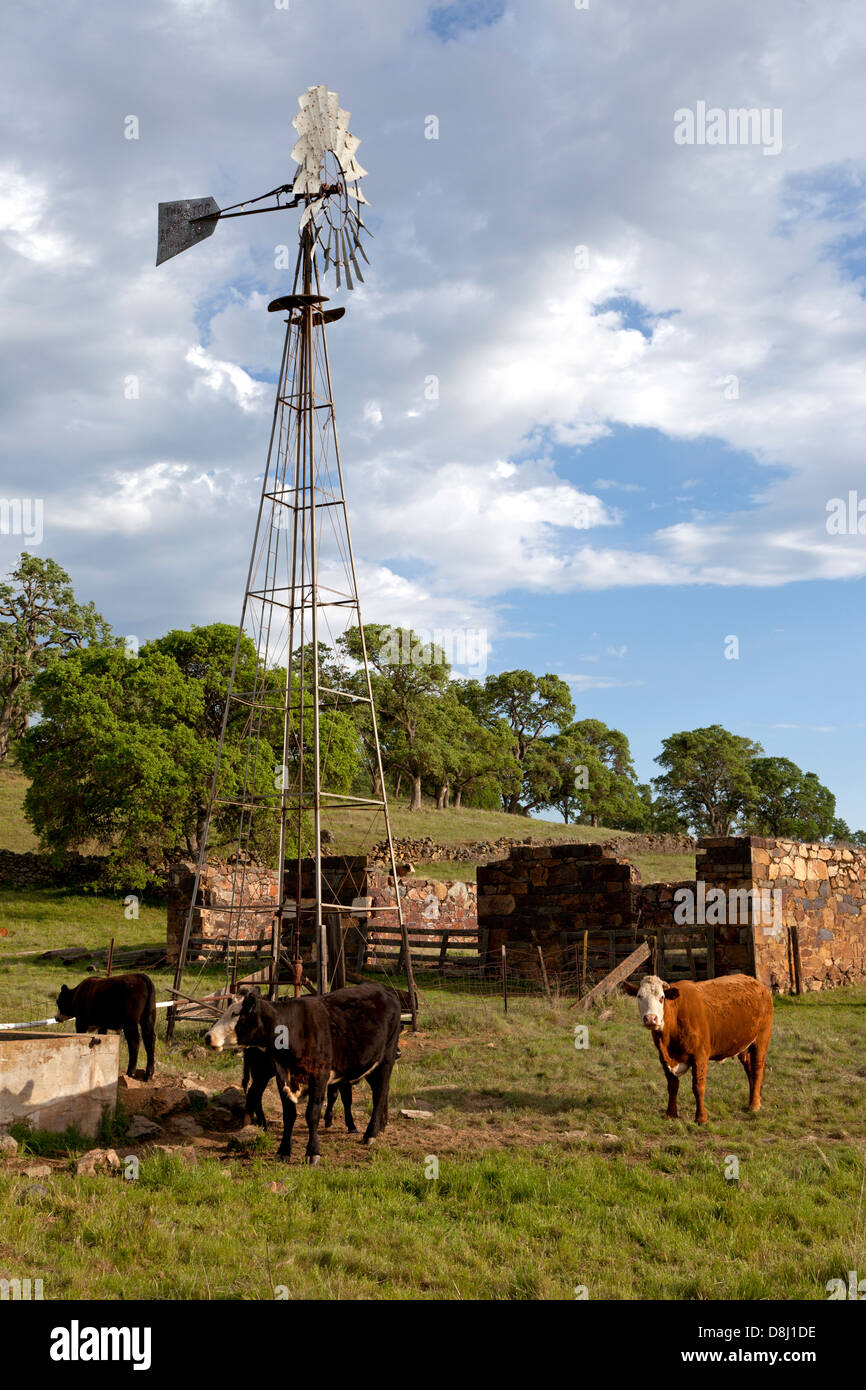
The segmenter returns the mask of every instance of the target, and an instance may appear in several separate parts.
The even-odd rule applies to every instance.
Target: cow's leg
[[[665,1117],[672,1119],[678,1119],[677,1101],[679,1086],[679,1076],[674,1073],[670,1065],[670,1059],[662,1048],[657,1044],[659,1058],[667,1084],[668,1092],[668,1103]]]
[[[665,1067],[665,1073],[667,1082],[668,1094],[668,1103],[666,1113],[666,1117],[672,1119],[678,1119],[678,1109],[677,1102],[680,1080],[678,1076]]]
[[[751,1057],[751,1066],[749,1108],[751,1112],[761,1109],[761,1094],[767,1054],[772,1028],[771,1019],[761,1030],[749,1050]]]
[[[373,1094],[373,1111],[362,1141],[367,1144],[387,1126],[387,1115],[388,1091],[394,1062],[386,1058],[367,1078]]]
[[[276,1077],[282,1103],[283,1115],[283,1133],[277,1156],[288,1161],[291,1154],[292,1133],[295,1122],[297,1111],[296,1106],[289,1095],[284,1082],[278,1072]]]
[[[318,1127],[323,1103],[327,1088],[327,1081],[311,1078],[305,1117],[308,1129],[308,1140],[305,1157],[305,1162],[312,1165],[318,1164],[320,1159],[320,1150],[318,1138]]]
[[[339,1090],[343,1106],[347,1131],[350,1133],[355,1133],[357,1128],[354,1121],[352,1113],[352,1098],[353,1090],[351,1082],[347,1081],[343,1081],[339,1083]]]
[[[324,1127],[327,1131],[331,1126],[334,1106],[339,1089],[338,1083],[328,1084],[327,1091],[327,1102],[323,1122]]]
[[[134,1077],[137,1064],[140,1038],[139,1029],[137,1023],[125,1023],[123,1030],[129,1053],[129,1061],[127,1071],[128,1077]]]
[[[248,1078],[245,1105],[245,1119],[267,1130],[268,1123],[263,1111],[262,1102],[263,1095],[270,1077],[265,1067],[259,1067],[252,1074],[252,1079]]]
[[[695,1124],[707,1124],[708,1116],[704,1102],[708,1056],[701,1054],[696,1054],[693,1060],[692,1067],[693,1076],[692,1085],[696,1105]]]
[[[142,1017],[141,1024],[141,1034],[145,1049],[147,1062],[145,1074],[145,1081],[150,1081],[153,1076],[155,1064],[155,1022],[153,1017],[147,1015]]]

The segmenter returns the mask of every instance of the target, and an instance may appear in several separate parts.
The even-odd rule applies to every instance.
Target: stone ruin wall
[[[866,978],[866,850],[824,844],[749,836],[700,840],[697,852],[700,878],[725,891],[743,889],[766,894],[765,903],[772,912],[761,911],[752,900],[746,922],[716,926],[716,966],[718,974],[740,970],[752,973],[775,992],[790,992],[796,988],[796,952],[799,947],[801,985],[805,993]]]
[[[617,939],[617,962],[648,933],[684,930],[681,889],[693,895],[696,947],[711,924],[714,974],[750,972],[776,992],[793,992],[799,984],[804,993],[866,978],[866,850],[748,836],[702,839],[697,843],[697,880],[645,884],[623,856],[601,845],[523,847],[512,850],[507,860],[478,868],[479,932],[489,965],[494,969],[504,941],[510,958],[530,966],[541,945],[549,971],[563,960],[569,938],[585,928],[603,933],[629,926],[633,935],[621,931]],[[721,910],[712,906],[714,889],[725,904]]]
[[[194,943],[225,941],[229,928],[229,914],[226,910],[232,899],[233,884],[236,872],[241,904],[266,903],[277,907],[277,872],[249,864],[236,868],[231,864],[210,861],[203,870],[199,886],[198,902],[192,921],[190,959],[202,958]],[[167,900],[167,940],[166,955],[169,965],[177,962],[195,880],[196,867],[193,863],[183,862],[171,866],[168,877]],[[263,948],[271,933],[271,916],[266,912],[241,912],[239,924],[232,923],[233,934],[237,928],[238,938],[251,950]]]
[[[619,931],[617,950],[621,959],[648,933],[677,928],[675,894],[679,888],[695,892],[721,890],[727,905],[732,891],[754,895],[737,921],[728,910],[713,927],[714,973],[751,972],[776,992],[791,992],[797,985],[795,954],[799,951],[801,989],[812,991],[866,978],[866,850],[746,836],[700,840],[697,850],[697,881],[642,884],[638,871],[612,849],[598,844],[523,845],[514,847],[508,857],[478,868],[477,884],[405,877],[400,885],[404,916],[418,945],[446,928],[459,933],[478,929],[480,951],[494,969],[505,941],[511,961],[535,967],[539,944],[552,970],[573,947],[568,944],[584,927]],[[382,867],[364,857],[323,856],[322,871],[337,899],[348,906],[360,898],[366,907],[393,906],[393,890]],[[225,936],[232,877],[231,865],[208,865],[192,935],[213,939]],[[168,896],[168,956],[175,961],[194,879],[193,865],[172,868]],[[248,896],[277,904],[276,874],[247,867]],[[267,914],[251,914],[241,920],[241,939],[253,946],[271,932]],[[771,919],[765,921],[755,907],[754,893],[779,891]],[[393,925],[393,913],[369,918],[370,937]],[[312,861],[305,861],[304,896],[312,893]]]
[[[571,967],[570,934],[594,927],[604,931],[621,927],[627,937],[634,921],[634,894],[639,881],[638,871],[625,859],[600,844],[573,844],[523,846],[513,849],[507,859],[478,868],[478,919],[481,947],[492,970],[497,967],[503,943],[507,946],[509,962],[517,969],[535,970],[540,946],[549,972]]]
[[[477,932],[477,885],[457,880],[439,880],[406,877],[398,884],[407,926],[437,936],[444,930]],[[322,878],[337,902],[371,909],[373,916],[346,917],[346,926],[366,926],[371,940],[375,940],[378,931],[393,927],[396,914],[382,912],[377,915],[374,909],[394,906],[395,896],[388,874],[363,856],[322,856]],[[232,864],[209,863],[202,875],[191,935],[192,942],[226,940],[234,872]],[[170,869],[167,905],[167,959],[172,965],[177,961],[195,878],[195,865],[181,862]],[[239,874],[241,904],[262,903],[277,905],[277,871],[247,864]],[[241,912],[238,938],[249,951],[264,947],[272,931],[269,913]],[[301,897],[313,897],[314,889],[312,859],[303,863]],[[413,933],[413,941],[420,945],[436,938]],[[312,944],[305,930],[305,941],[308,951]],[[201,954],[192,946],[191,957]]]

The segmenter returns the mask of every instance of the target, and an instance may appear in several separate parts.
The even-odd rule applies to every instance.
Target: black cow
[[[263,1094],[276,1071],[272,1057],[268,1051],[257,1047],[244,1048],[244,1059],[242,1085],[246,1097],[245,1118],[248,1122],[268,1129],[268,1123],[262,1108]],[[331,1127],[335,1102],[338,1094],[342,1100],[347,1130],[350,1134],[357,1132],[352,1113],[352,1084],[346,1080],[327,1085],[327,1101],[323,1122],[325,1130]]]
[[[156,1015],[154,983],[144,974],[133,973],[104,978],[88,978],[72,989],[64,985],[57,996],[57,1022],[75,1018],[76,1032],[83,1033],[94,1027],[103,1035],[109,1030],[122,1031],[128,1045],[129,1059],[127,1075],[134,1076],[138,1058],[139,1044],[143,1038],[147,1058],[146,1081],[153,1077]]]
[[[306,1120],[308,1131],[306,1162],[319,1163],[318,1123],[329,1086],[350,1085],[366,1077],[373,1093],[373,1111],[362,1141],[367,1143],[379,1134],[387,1124],[390,1077],[397,1054],[401,1019],[397,995],[377,984],[367,983],[321,996],[311,996],[270,1004],[256,991],[247,993],[230,1033],[222,1039],[249,1048],[264,1048],[273,1065],[282,1102],[284,1130],[277,1156],[289,1159],[298,1102],[307,1095]]]

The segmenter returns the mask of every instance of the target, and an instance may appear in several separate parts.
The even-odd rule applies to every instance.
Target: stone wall
[[[697,851],[698,880],[645,884],[625,857],[600,844],[524,845],[513,847],[508,857],[478,868],[476,884],[403,876],[399,891],[413,942],[423,945],[444,929],[471,933],[477,925],[479,948],[487,964],[496,968],[504,942],[513,967],[537,968],[539,945],[550,970],[572,967],[575,939],[589,932],[591,959],[603,970],[608,948],[612,964],[626,956],[645,934],[679,932],[693,924],[696,950],[706,938],[706,922],[713,926],[710,965],[715,974],[751,972],[778,993],[793,990],[797,984],[795,961],[799,952],[801,987],[812,991],[866,977],[866,850],[748,837],[700,840]],[[374,910],[353,920],[369,927],[371,938],[386,942],[396,914],[374,909],[394,906],[394,891],[381,867],[363,857],[323,857],[322,874],[338,902]],[[193,938],[226,937],[232,867],[214,865],[209,867],[193,927]],[[264,913],[242,912],[240,936],[251,952],[269,935],[278,886],[273,872],[247,870],[245,905],[265,903]],[[173,868],[169,896],[169,959],[175,959],[194,877],[191,864]],[[312,861],[305,861],[301,895],[312,897]],[[682,913],[682,893],[693,895],[693,915]]]
[[[399,883],[404,920],[412,932],[412,943],[435,939],[423,933],[434,933],[438,936],[445,929],[457,933],[477,933],[477,884],[458,880],[439,880],[417,877],[404,877]],[[371,870],[368,875],[367,888],[372,908],[393,907],[395,903],[394,887],[387,872]],[[392,926],[395,915],[381,912],[370,919],[371,936],[375,937],[384,928]]]
[[[191,927],[190,958],[200,959],[210,943],[226,942],[231,920],[231,934],[242,942],[245,954],[260,953],[270,938],[278,895],[277,872],[260,866],[214,862],[207,864],[200,881],[198,900]],[[168,878],[167,903],[167,960],[171,965],[177,962],[195,880],[195,864],[183,862],[171,866]],[[229,913],[234,882],[237,882],[240,913]]]
[[[509,959],[517,969],[523,964],[534,968],[540,946],[549,969],[554,970],[565,960],[570,948],[569,933],[597,928],[605,931],[620,928],[634,936],[634,890],[640,876],[627,860],[598,844],[571,844],[565,845],[520,847],[512,850],[508,859],[478,868],[478,922],[481,945],[491,969],[496,965],[503,943],[507,943]]]
[[[513,850],[508,859],[478,869],[480,938],[491,968],[506,942],[509,960],[531,964],[541,945],[548,970],[554,970],[578,933],[590,932],[590,956],[602,970],[606,962],[598,938],[608,933],[611,967],[645,936],[663,931],[669,948],[684,958],[686,937],[701,969],[718,975],[740,972],[754,974],[777,993],[797,989],[798,961],[801,989],[811,991],[866,978],[866,850],[746,836],[698,841],[696,880],[643,884],[629,861],[606,846],[586,845],[521,847]],[[593,956],[592,932],[597,934]]]
[[[267,948],[278,896],[276,871],[259,866],[210,863],[202,875],[191,933],[191,956],[200,955],[202,943],[226,941],[231,915],[231,932],[242,942],[245,955]],[[395,906],[395,894],[387,873],[377,868],[364,856],[322,856],[322,884],[335,901],[344,906],[372,909],[372,916],[365,911],[355,918],[346,913],[344,925],[367,925],[371,939],[382,939],[395,924],[396,913],[375,910]],[[476,884],[459,881],[406,877],[398,881],[404,917],[418,944],[429,938],[415,935],[416,931],[439,934],[444,929],[477,932]],[[174,864],[169,873],[167,932],[167,957],[171,964],[177,960],[195,878],[195,866],[189,863]],[[302,863],[301,897],[306,901],[314,896],[314,864],[310,858]],[[241,912],[233,915],[228,912],[236,872]],[[308,952],[312,946],[310,924],[304,923],[303,942]],[[295,895],[294,869],[287,869],[287,893]]]
[[[682,889],[694,891],[696,886],[694,880],[683,880],[674,882],[657,882],[637,885],[635,906],[638,914],[638,924],[640,932],[653,932],[674,928],[675,894]]]
[[[506,858],[512,849],[560,845],[574,845],[578,842],[564,836],[553,834],[542,838],[530,838],[518,839],[504,836],[494,840],[470,841],[442,844],[429,837],[395,839],[393,843],[396,863],[431,863],[443,861],[485,864]],[[604,842],[604,847],[619,855],[694,853],[696,841],[689,836],[669,833],[651,833],[647,834],[622,835]],[[387,856],[387,841],[373,847],[370,858],[384,863]]]
[[[61,867],[55,867],[46,857],[34,852],[17,853],[0,849],[0,886],[16,888],[76,886],[98,880],[104,865],[104,860],[98,857],[73,856]]]
[[[799,949],[801,984],[804,991],[820,990],[866,977],[866,850],[749,836],[700,840],[698,850],[698,872],[708,891],[718,887],[725,893],[727,923],[716,926],[716,971],[743,970],[753,974],[776,992],[789,992],[797,987],[796,955]],[[729,895],[738,889],[744,897],[734,902]],[[750,894],[747,905],[742,890]]]

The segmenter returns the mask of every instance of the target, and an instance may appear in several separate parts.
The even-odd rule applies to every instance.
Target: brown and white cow
[[[769,990],[752,976],[729,975],[701,982],[682,981],[670,986],[655,975],[645,977],[637,992],[638,1009],[643,1025],[651,1031],[668,1083],[667,1117],[678,1118],[677,1099],[680,1076],[692,1069],[692,1085],[696,1104],[695,1123],[706,1124],[708,1117],[704,1101],[707,1061],[723,1061],[736,1055],[742,1063],[749,1081],[749,1111],[760,1110],[762,1085],[773,1020],[773,1002]]]

